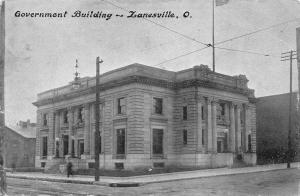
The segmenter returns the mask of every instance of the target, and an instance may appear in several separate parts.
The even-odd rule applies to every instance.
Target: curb
[[[93,185],[93,184],[101,186],[118,187],[137,187],[141,185],[141,183],[128,182],[120,183],[110,183],[102,182],[86,181],[80,180],[62,179],[45,178],[35,177],[37,178],[22,176],[7,176],[7,178],[27,179],[33,180],[37,180],[53,182],[69,183],[78,184],[88,184]]]
[[[15,176],[13,176],[7,175],[7,178],[15,178],[24,179],[37,180],[55,182],[67,183],[82,184],[86,184],[102,186],[117,187],[137,187],[155,183],[167,182],[183,180],[187,180],[205,178],[221,176],[226,176],[244,174],[250,173],[269,172],[279,170],[284,170],[288,168],[282,168],[278,167],[280,168],[272,168],[264,170],[258,171],[242,171],[234,173],[226,173],[220,174],[206,175],[200,176],[186,177],[170,179],[159,180],[144,182],[130,182],[130,178],[126,183],[126,181],[122,182],[113,182],[115,183],[109,182],[104,182],[88,181],[84,180],[66,179],[49,178],[39,177]],[[299,169],[300,168],[296,166],[289,169],[294,169],[298,168]]]
[[[13,178],[24,179],[37,180],[53,182],[71,183],[78,184],[94,184],[94,181],[87,181],[79,180],[65,179],[61,179],[45,178],[37,177],[33,178],[35,177],[18,176],[7,176],[7,178]]]
[[[150,184],[166,182],[170,182],[184,180],[189,180],[198,179],[214,177],[231,176],[235,175],[246,174],[256,173],[265,172],[271,172],[273,171],[284,170],[288,168],[276,168],[278,169],[267,170],[265,171],[261,171],[245,172],[238,173],[222,174],[218,174],[207,176],[190,177],[188,178],[181,178],[165,180],[158,180],[151,182],[147,182],[139,183],[139,186],[142,186]],[[289,168],[290,169],[296,169],[294,168]]]
[[[138,187],[142,184],[138,183],[134,183],[127,182],[123,183],[111,183],[110,182],[109,187]]]

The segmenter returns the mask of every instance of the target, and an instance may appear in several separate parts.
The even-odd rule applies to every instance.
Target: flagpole
[[[213,68],[213,72],[215,72],[215,50],[214,35],[215,33],[214,30],[215,32],[214,27],[214,17],[215,13],[214,15],[215,4],[215,0],[212,0],[212,60]]]

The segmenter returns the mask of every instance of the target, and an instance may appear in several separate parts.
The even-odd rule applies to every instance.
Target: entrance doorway
[[[218,153],[222,153],[223,151],[223,141],[222,140],[218,140],[217,143],[217,151]]]

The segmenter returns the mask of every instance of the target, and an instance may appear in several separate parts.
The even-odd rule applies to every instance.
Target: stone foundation
[[[164,158],[159,159],[155,158],[156,159],[151,158],[149,154],[132,154],[126,155],[126,159],[116,159],[110,154],[105,155],[101,154],[99,158],[100,166],[99,164],[100,169],[105,169],[110,170],[117,169],[118,166],[122,167],[126,170],[147,169],[157,167],[177,167],[184,168],[182,167],[207,168],[230,167],[233,163],[233,157],[234,157],[232,153],[216,153],[214,154],[171,154]],[[92,156],[86,156],[87,159],[70,158],[69,160],[73,163],[73,170],[82,169],[86,169],[93,168],[95,161]],[[41,163],[45,162],[45,169],[49,168],[64,161],[64,158],[43,159],[39,159],[39,157],[36,157],[36,167],[41,169]],[[255,154],[251,153],[249,154],[244,154],[244,159],[247,164],[255,164],[256,158]]]

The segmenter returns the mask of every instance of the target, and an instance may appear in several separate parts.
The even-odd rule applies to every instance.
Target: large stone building
[[[234,76],[228,76],[213,72],[205,65],[198,66],[177,72],[169,71],[138,64],[134,64],[108,72],[100,76],[100,112],[101,141],[100,146],[100,168],[109,169],[122,168],[127,169],[171,166],[208,168],[215,167],[229,166],[238,160],[251,164],[256,164],[256,120],[254,91],[247,87],[248,80],[244,75]],[[50,168],[62,163],[66,155],[70,156],[75,168],[90,168],[94,166],[95,94],[95,77],[80,78],[80,89],[73,89],[72,82],[65,86],[47,91],[39,94],[37,100],[34,104],[37,108],[36,166]]]

